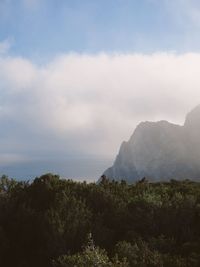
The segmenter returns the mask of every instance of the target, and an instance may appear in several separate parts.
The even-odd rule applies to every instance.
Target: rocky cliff
[[[200,179],[200,104],[186,116],[185,124],[181,126],[170,123],[166,121],[152,122],[143,122],[139,124],[128,142],[123,142],[120,149],[113,166],[106,170],[104,173],[108,178],[118,180],[124,179],[130,182],[146,177],[151,180],[188,179],[193,179],[195,180]]]

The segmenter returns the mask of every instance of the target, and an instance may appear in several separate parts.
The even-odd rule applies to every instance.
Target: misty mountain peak
[[[113,166],[105,171],[104,173],[108,178],[115,179],[125,179],[130,182],[140,179],[144,176],[152,180],[184,179],[188,178],[195,179],[200,178],[200,142],[199,138],[200,126],[200,104],[186,116],[186,120],[184,126],[177,125],[164,120],[156,122],[141,122],[136,128],[128,142],[123,142],[120,149]]]
[[[193,127],[191,128],[198,127],[196,128],[200,129],[200,105],[197,106],[191,111],[187,114],[185,122],[185,127]]]

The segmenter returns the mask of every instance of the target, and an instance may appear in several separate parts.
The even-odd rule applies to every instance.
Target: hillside
[[[156,181],[163,180],[167,180],[175,178],[180,180],[188,178],[195,180],[200,179],[200,106],[198,106],[187,115],[183,126],[173,124],[166,121],[152,122],[143,122],[139,124],[128,142],[123,142],[120,149],[113,166],[105,171],[103,174],[110,178],[118,180],[122,178],[129,182],[131,182],[146,177],[151,180]]]

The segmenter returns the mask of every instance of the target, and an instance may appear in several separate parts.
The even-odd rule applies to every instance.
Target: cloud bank
[[[0,56],[0,124],[1,128],[0,137],[0,159],[2,158],[0,165],[18,161],[47,158],[62,158],[63,156],[90,155],[112,158],[117,152],[121,141],[129,138],[139,121],[165,119],[177,123],[182,123],[186,113],[200,102],[200,78],[199,74],[200,64],[200,54],[189,53],[180,55],[169,53],[156,53],[151,55],[137,54],[106,54],[102,53],[97,55],[77,54],[71,54],[61,55],[45,65],[36,65],[27,59],[19,57]]]

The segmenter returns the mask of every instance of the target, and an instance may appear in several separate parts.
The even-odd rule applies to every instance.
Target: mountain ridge
[[[153,122],[148,121],[142,122],[138,125],[129,140],[122,142],[119,152],[112,167],[108,168],[104,173],[108,178],[118,180],[124,179],[130,182],[143,178],[144,176],[153,181],[175,179],[181,180],[190,178],[196,180],[200,179],[200,105],[199,105],[186,115],[185,123],[181,125],[174,124],[164,120]]]

